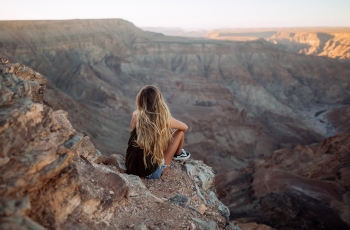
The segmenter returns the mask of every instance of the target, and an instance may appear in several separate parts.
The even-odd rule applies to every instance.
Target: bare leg
[[[164,157],[165,163],[166,165],[170,165],[172,161],[173,156],[177,153],[180,153],[184,142],[184,132],[179,130],[176,130],[173,135],[173,139],[170,143],[168,147],[164,152]],[[163,169],[163,173],[164,173],[169,169],[165,168]]]

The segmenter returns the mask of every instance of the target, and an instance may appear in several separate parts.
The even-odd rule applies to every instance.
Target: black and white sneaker
[[[173,158],[173,160],[180,161],[184,161],[190,158],[191,154],[188,152],[186,152],[183,148],[180,154],[175,154]]]

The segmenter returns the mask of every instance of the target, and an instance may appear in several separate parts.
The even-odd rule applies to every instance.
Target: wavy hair
[[[138,115],[136,124],[137,136],[136,144],[142,149],[144,150],[144,164],[147,169],[146,156],[150,154],[152,164],[157,163],[160,165],[164,156],[164,151],[168,146],[169,142],[172,138],[171,127],[171,114],[169,109],[163,98],[163,97],[160,91],[156,86],[150,85],[146,85],[141,89],[137,95],[136,100],[136,107],[138,111]]]

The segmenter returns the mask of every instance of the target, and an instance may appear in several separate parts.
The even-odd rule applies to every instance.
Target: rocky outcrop
[[[66,113],[62,111],[53,112],[48,106],[41,104],[46,80],[43,76],[22,65],[14,64],[7,64],[0,67],[2,71],[1,84],[2,105],[1,106],[1,132],[0,136],[1,142],[0,146],[1,152],[1,184],[6,186],[2,189],[0,193],[2,197],[11,196],[24,191],[33,189],[52,177],[59,171],[63,169],[71,159],[75,150],[76,144],[79,140],[79,137],[75,135],[75,131],[66,119]]]
[[[278,229],[349,229],[350,223],[349,203],[350,191],[349,175],[350,171],[350,133],[341,133],[326,139],[320,144],[313,146],[296,146],[293,150],[285,149],[274,151],[272,155],[261,161],[256,162],[243,170],[231,172],[217,176],[216,181],[220,199],[227,204],[231,212],[231,218],[239,222],[257,222],[267,224]]]
[[[67,112],[60,110],[54,111],[48,105],[42,104],[42,95],[45,90],[46,78],[25,66],[4,61],[0,64],[1,74],[1,85],[0,92],[2,103],[0,107],[0,164],[0,229],[161,229],[241,229],[229,222],[229,209],[217,199],[214,187],[214,174],[212,169],[199,161],[190,160],[185,164],[173,163],[167,173],[158,180],[146,180],[137,176],[124,174],[125,170],[124,158],[118,154],[106,156],[96,149],[89,136],[76,132],[67,118]]]

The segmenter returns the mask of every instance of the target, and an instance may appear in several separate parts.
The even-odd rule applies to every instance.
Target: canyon
[[[91,138],[91,142],[106,156],[117,154],[124,155],[129,135],[129,124],[137,93],[143,85],[152,84],[160,87],[174,117],[184,121],[189,127],[185,140],[185,148],[192,153],[193,159],[199,159],[213,168],[217,178],[217,192],[230,209],[233,220],[246,218],[250,221],[267,224],[279,229],[288,228],[274,214],[264,216],[263,202],[270,204],[265,208],[275,210],[273,199],[282,202],[289,199],[291,207],[309,202],[312,196],[327,213],[330,209],[334,218],[315,225],[327,229],[334,227],[346,229],[349,224],[348,182],[345,175],[336,177],[349,167],[348,151],[331,154],[334,158],[329,158],[328,152],[319,147],[319,143],[341,131],[349,132],[350,76],[350,65],[346,48],[343,54],[324,53],[307,47],[300,53],[300,47],[291,50],[280,41],[288,40],[295,43],[303,41],[309,44],[314,35],[306,36],[288,33],[279,33],[269,40],[232,41],[217,39],[173,37],[141,30],[128,21],[116,19],[100,20],[32,21],[18,21],[0,22],[0,55],[14,63],[23,63],[48,78],[42,103],[56,110],[65,109],[74,128],[79,132]],[[328,197],[333,193],[328,191],[320,199],[302,186],[303,194],[294,187],[314,182],[321,188],[336,184],[336,196]],[[332,173],[315,176],[305,171],[318,169],[307,168],[321,156],[323,165],[335,161]],[[300,220],[310,230],[315,220],[321,215],[305,204],[311,214]],[[271,181],[277,184],[277,189],[269,190],[258,186],[267,182],[262,177],[278,178]],[[295,157],[302,153],[307,156],[304,164],[299,165]],[[284,178],[291,178],[292,184],[283,185]],[[279,157],[283,159],[279,166],[274,159]],[[293,213],[283,218],[289,222]],[[328,175],[332,182],[323,182]],[[314,44],[327,46],[315,40]],[[311,148],[306,155],[304,148]],[[299,210],[293,209],[296,217]],[[291,166],[286,167],[288,158]],[[299,169],[305,174],[293,171]]]
[[[151,28],[142,28],[145,30],[164,34],[170,36],[199,37],[216,40],[249,41],[263,39],[277,45],[278,48],[289,52],[298,53],[307,55],[322,56],[338,59],[342,61],[349,61],[350,57],[350,28],[344,27],[335,28],[329,27],[320,27],[310,28],[306,27],[302,28],[252,28],[248,29],[244,28],[208,30],[190,31],[181,30],[180,28]]]

